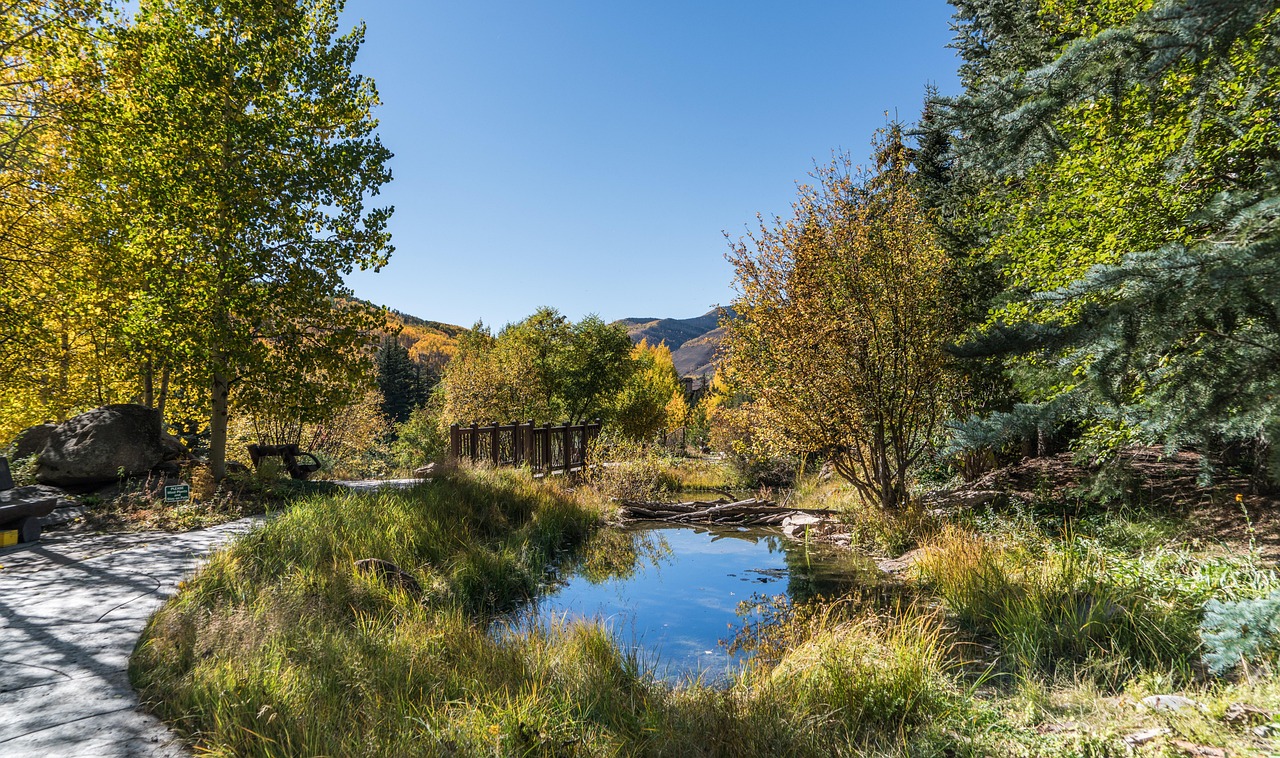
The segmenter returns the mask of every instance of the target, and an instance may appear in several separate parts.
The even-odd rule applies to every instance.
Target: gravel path
[[[0,756],[183,756],[189,753],[160,720],[142,711],[127,676],[128,659],[147,619],[197,566],[201,558],[234,535],[248,530],[258,519],[245,519],[208,529],[179,534],[159,533],[91,535],[52,535],[37,543],[0,550],[0,703]]]

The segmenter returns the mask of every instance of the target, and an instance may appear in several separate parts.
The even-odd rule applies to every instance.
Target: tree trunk
[[[143,405],[149,408],[154,408],[154,369],[152,361],[148,360],[146,366],[143,371]]]
[[[210,424],[210,439],[209,464],[214,481],[221,482],[226,476],[226,448],[229,413],[228,409],[229,381],[223,371],[215,370],[211,386],[212,414]]]
[[[155,405],[163,424],[170,374],[170,369],[167,364],[162,368],[160,389]]]

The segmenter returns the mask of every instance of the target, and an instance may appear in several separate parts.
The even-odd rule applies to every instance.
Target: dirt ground
[[[1137,507],[1187,518],[1189,528],[1187,538],[1221,543],[1234,550],[1248,550],[1252,542],[1268,562],[1280,562],[1280,497],[1260,492],[1256,483],[1219,465],[1207,467],[1201,454],[1188,452],[1168,453],[1161,447],[1131,447],[1119,454],[1117,473],[1108,478],[1113,507]],[[1099,501],[1099,492],[1090,493],[1089,482],[1096,479],[1096,471],[1076,462],[1071,453],[1029,459],[991,472],[959,488],[958,492],[994,491],[1030,503],[1076,503],[1082,506]],[[1204,487],[1201,482],[1207,470],[1211,475],[1211,483]]]

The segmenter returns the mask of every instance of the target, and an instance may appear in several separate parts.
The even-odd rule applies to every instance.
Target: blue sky
[[[643,2],[348,0],[345,18],[369,25],[357,71],[376,80],[384,104],[378,112],[382,140],[394,153],[394,180],[377,200],[397,206],[391,225],[396,252],[381,273],[357,272],[347,280],[358,296],[425,318],[470,326],[477,318],[498,325],[524,317],[540,305],[553,305],[574,319],[593,312],[609,320],[631,316],[690,317],[731,300],[732,269],[725,260],[725,231],[739,237],[757,214],[787,213],[797,182],[839,148],[865,158],[873,131],[885,124],[886,112],[911,121],[918,113],[927,82],[947,93],[958,90],[947,5],[943,0],[812,2]]]

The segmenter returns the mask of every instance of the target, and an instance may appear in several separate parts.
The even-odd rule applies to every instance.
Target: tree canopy
[[[821,451],[871,501],[892,509],[907,503],[911,471],[927,451],[948,407],[945,346],[951,335],[947,303],[941,297],[946,260],[918,200],[907,149],[895,128],[877,139],[874,168],[856,168],[847,156],[816,172],[816,185],[802,187],[791,218],[777,221],[735,245],[730,256],[735,269],[737,319],[729,322],[725,368],[731,382],[746,392],[758,435],[779,449],[800,453]]]

